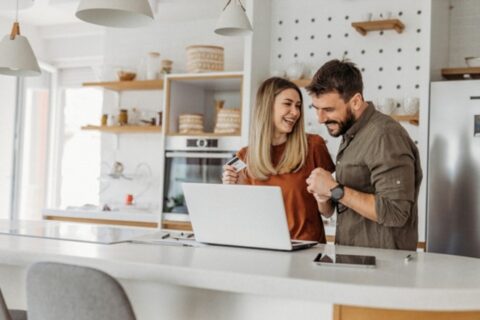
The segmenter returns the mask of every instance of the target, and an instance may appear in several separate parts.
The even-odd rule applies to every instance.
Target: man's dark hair
[[[356,94],[359,93],[363,95],[363,82],[361,73],[356,66],[351,62],[334,59],[324,64],[315,74],[310,84],[306,88],[309,94],[312,94],[318,96],[326,93],[337,92],[346,103]]]

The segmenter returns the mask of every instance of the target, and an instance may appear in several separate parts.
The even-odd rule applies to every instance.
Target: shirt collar
[[[364,111],[361,115],[347,131],[344,135],[343,138],[345,140],[349,140],[353,138],[368,122],[372,116],[375,112],[375,108],[371,102],[367,102],[368,104],[367,108]]]

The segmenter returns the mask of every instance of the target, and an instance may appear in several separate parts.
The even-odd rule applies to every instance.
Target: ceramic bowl
[[[131,81],[135,79],[136,75],[136,73],[134,72],[125,71],[121,70],[122,71],[118,71],[117,74],[119,81]]]
[[[480,57],[465,57],[465,61],[468,67],[480,67]]]

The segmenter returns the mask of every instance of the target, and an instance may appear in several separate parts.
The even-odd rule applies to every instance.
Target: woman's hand
[[[236,171],[234,167],[229,165],[224,165],[223,168],[224,170],[222,176],[222,183],[225,184],[236,184],[238,181],[239,175]]]

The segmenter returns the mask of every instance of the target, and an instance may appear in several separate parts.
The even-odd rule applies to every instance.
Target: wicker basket
[[[224,134],[240,134],[241,119],[240,114],[240,109],[227,109],[223,108],[219,110],[218,109],[216,125],[214,131],[215,133]]]
[[[179,133],[182,134],[190,134],[203,133],[204,131],[203,119],[203,115],[201,114],[181,114],[178,119],[179,123]]]
[[[191,45],[186,48],[187,54],[187,71],[191,73],[210,72],[216,72],[224,70],[224,48],[219,46],[197,45]]]

